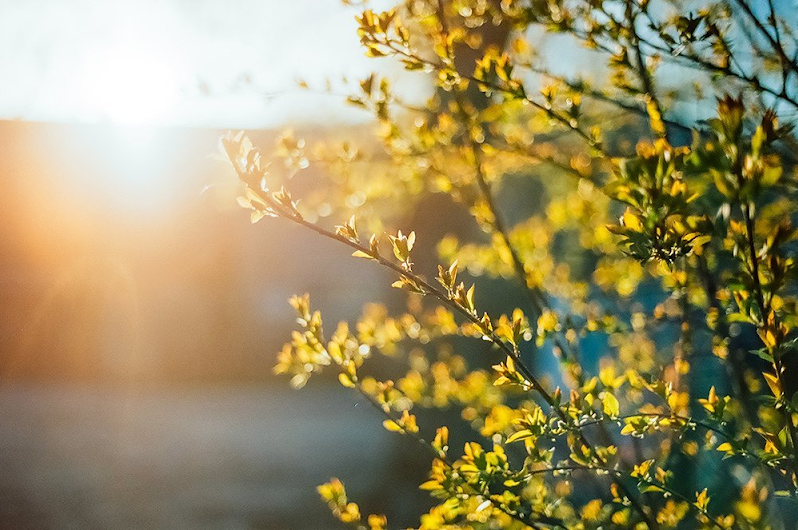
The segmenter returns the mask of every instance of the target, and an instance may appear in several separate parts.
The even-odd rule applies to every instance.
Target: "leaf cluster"
[[[301,141],[282,138],[272,157],[298,173],[310,166],[326,169],[323,204],[311,193],[300,202],[266,168],[261,153],[242,133],[223,137],[222,146],[242,185],[241,202],[254,220],[276,216],[337,242],[396,276],[393,286],[408,292],[409,312],[394,317],[381,305],[369,305],[355,324],[339,323],[328,339],[307,295],[291,299],[299,325],[274,368],[298,388],[322,370],[334,371],[341,385],[359,393],[384,416],[384,427],[417,443],[430,457],[429,479],[420,485],[437,504],[419,519],[419,528],[789,528],[798,493],[798,329],[795,218],[797,207],[794,131],[788,122],[798,108],[798,34],[773,1],[758,10],[741,0],[694,3],[667,0],[405,0],[383,13],[367,9],[357,15],[358,35],[368,57],[393,58],[436,88],[423,106],[407,105],[387,79],[372,75],[358,83],[348,101],[374,115],[380,149],[324,145],[310,149]],[[448,236],[436,242],[441,262],[417,268],[418,244],[425,230],[386,229],[423,198],[443,194],[472,216],[478,237]],[[584,49],[589,62],[600,66],[600,79],[550,66],[534,48],[545,33]],[[337,519],[356,528],[384,529],[388,523],[382,515],[363,516],[336,479],[318,489]],[[447,424],[427,433],[418,420],[427,408],[455,410],[470,428],[463,447],[450,447]],[[405,366],[398,377],[377,376],[370,368],[374,356],[386,356]],[[508,207],[515,186],[532,191],[542,207]],[[509,301],[490,292],[498,280],[519,295]],[[541,373],[538,361],[548,354],[557,359],[557,373]],[[475,359],[472,341],[488,342],[491,355]],[[348,220],[330,228],[317,219],[322,206],[330,217]],[[682,110],[694,106],[706,121]],[[437,265],[436,278],[419,273]]]

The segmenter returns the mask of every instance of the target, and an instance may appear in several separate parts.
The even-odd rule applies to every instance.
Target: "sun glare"
[[[104,200],[111,201],[117,206],[139,210],[161,205],[165,190],[161,181],[166,154],[159,142],[160,126],[169,125],[181,102],[180,60],[170,47],[158,45],[154,38],[134,38],[127,34],[100,46],[85,51],[73,86],[77,89],[76,99],[80,101],[81,113],[85,120],[106,124],[96,132],[80,138],[83,143],[73,148],[85,150],[87,143],[97,148],[97,155],[108,169],[95,176],[100,178],[82,183],[83,188],[92,189]]]
[[[125,125],[145,125],[165,123],[180,101],[180,82],[175,61],[154,46],[140,41],[133,41],[94,51],[84,62],[84,70],[81,74],[81,100],[99,120]]]

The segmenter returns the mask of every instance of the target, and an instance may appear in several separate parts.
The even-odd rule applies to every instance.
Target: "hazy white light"
[[[103,49],[93,50],[84,60],[79,84],[84,107],[101,119],[123,124],[147,124],[164,122],[179,103],[181,94],[177,66],[169,56],[144,42],[126,42]]]
[[[392,61],[366,59],[358,38],[355,17],[361,6],[345,6],[335,0],[106,0],[66,0],[0,1],[0,119],[90,123],[105,122],[231,128],[274,127],[293,122],[315,122],[320,119],[362,122],[370,115],[345,104],[344,99],[297,89],[295,79],[304,79],[317,91],[332,79],[334,92],[345,94],[373,70],[396,79],[395,88],[409,87],[408,94],[425,95],[426,80],[416,74],[405,77],[401,67]],[[370,0],[369,7],[379,11],[391,0]],[[353,82],[351,88],[337,81],[344,76]]]

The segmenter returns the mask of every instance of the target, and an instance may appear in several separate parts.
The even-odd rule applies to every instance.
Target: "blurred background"
[[[387,513],[395,525],[409,525],[427,497],[416,490],[427,461],[411,444],[384,431],[381,417],[339,386],[319,379],[298,393],[270,374],[276,354],[293,327],[293,313],[286,300],[294,293],[310,292],[329,321],[355,318],[362,304],[390,290],[390,277],[369,264],[349,259],[349,252],[276,220],[253,225],[234,200],[231,170],[214,158],[219,136],[229,129],[248,129],[257,145],[268,145],[287,123],[307,134],[326,135],[361,127],[366,116],[346,107],[343,98],[296,89],[298,79],[323,88],[327,79],[360,78],[376,68],[393,75],[396,66],[364,58],[356,36],[355,10],[335,1],[301,0],[29,1],[0,0],[0,373],[0,528],[321,528],[336,524],[315,493],[315,486],[338,475],[365,509]],[[326,262],[315,262],[311,250],[324,252]]]

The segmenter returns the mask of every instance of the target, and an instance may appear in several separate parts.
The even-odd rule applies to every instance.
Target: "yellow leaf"
[[[627,208],[621,219],[621,224],[625,227],[638,232],[642,229],[642,224],[639,218],[633,213]]]
[[[759,329],[757,332],[764,345],[769,349],[770,349],[776,346],[776,338],[774,333],[772,329],[768,328],[769,329]]]
[[[391,420],[385,420],[384,422],[383,420],[383,425],[386,430],[393,432],[402,432],[403,430],[395,421]]]
[[[525,439],[533,436],[533,434],[529,429],[525,429],[516,432],[512,434],[507,438],[506,443],[511,443],[516,441]]]
[[[706,487],[701,492],[696,494],[696,499],[695,506],[701,510],[705,510],[708,504],[709,500]]]
[[[438,482],[434,480],[430,480],[423,483],[419,486],[419,489],[424,490],[430,491],[443,489],[442,485]]]
[[[370,514],[367,519],[369,526],[371,530],[375,530],[384,529],[387,524],[387,517],[384,515]]]
[[[616,397],[612,394],[608,392],[603,392],[602,407],[605,414],[611,417],[618,417],[620,410],[619,403]]]
[[[338,377],[340,384],[345,387],[349,388],[353,388],[356,386],[350,375],[346,373],[340,373]]]
[[[613,365],[608,365],[601,369],[598,377],[601,382],[605,387],[614,388],[615,375],[615,371]]]
[[[433,441],[433,446],[440,451],[445,453],[448,448],[448,438],[449,434],[448,427],[444,426],[437,429],[435,437]]]
[[[627,423],[623,428],[620,433],[622,435],[627,435],[632,433],[636,431],[636,430],[635,426],[630,423]]]
[[[782,394],[780,383],[776,375],[765,372],[763,375],[774,396],[777,398],[780,398]]]
[[[402,427],[404,431],[411,433],[415,433],[419,431],[417,424],[415,415],[409,414],[407,410],[404,410],[400,422]]]

